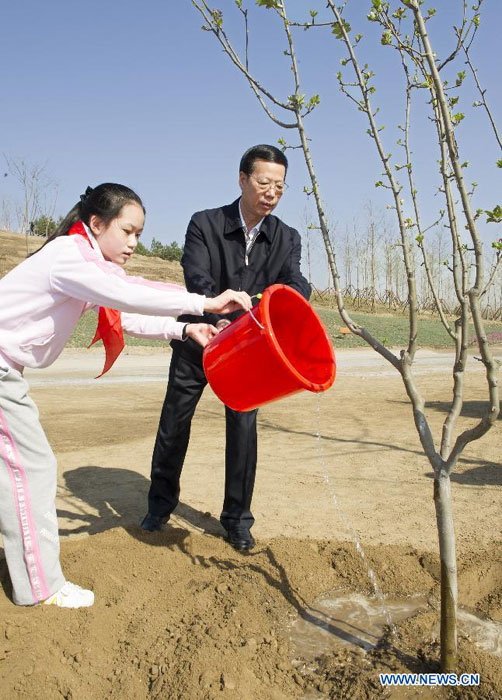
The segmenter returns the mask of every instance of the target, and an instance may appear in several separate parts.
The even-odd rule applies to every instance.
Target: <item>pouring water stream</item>
[[[379,602],[391,633],[394,634],[396,630],[389,611],[385,604],[383,595],[377,581],[376,576],[368,561],[357,534],[349,522],[337,499],[335,491],[331,481],[329,475],[324,447],[322,440],[320,421],[321,411],[321,394],[317,394],[316,419],[316,438],[320,463],[324,481],[339,518],[347,533],[355,544],[356,551],[358,552],[365,567],[374,592],[375,597]]]
[[[376,599],[378,600],[381,607],[391,634],[395,633],[396,629],[389,610],[385,605],[384,598],[377,581],[376,576],[368,561],[357,534],[348,521],[346,516],[337,499],[335,491],[330,479],[327,465],[325,452],[322,440],[320,424],[321,407],[321,394],[317,394],[316,419],[316,437],[320,464],[322,469],[323,479],[328,489],[332,501],[337,511],[339,518],[348,534],[354,543],[357,551],[366,569]],[[251,317],[261,330],[265,329],[264,327],[253,314],[252,310],[249,310]],[[262,294],[256,294],[250,298],[261,299]]]

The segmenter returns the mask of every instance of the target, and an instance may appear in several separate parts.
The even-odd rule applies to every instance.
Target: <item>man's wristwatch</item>
[[[182,332],[181,339],[182,342],[186,342],[188,339],[187,328],[189,324],[190,323],[186,323],[183,328]]]

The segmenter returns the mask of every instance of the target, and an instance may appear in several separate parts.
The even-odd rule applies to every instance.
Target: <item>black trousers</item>
[[[162,410],[152,459],[151,484],[148,500],[150,513],[162,517],[170,514],[178,504],[180,491],[180,478],[189,441],[192,418],[207,381],[202,366],[189,361],[178,352],[173,351],[166,395]],[[237,412],[225,406],[226,418],[225,495],[220,521],[227,530],[236,526],[252,527],[254,520],[250,509],[255,479],[257,456],[257,410],[246,412]]]

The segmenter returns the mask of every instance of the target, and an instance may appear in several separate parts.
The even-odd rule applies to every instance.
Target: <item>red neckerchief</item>
[[[90,348],[94,343],[101,339],[105,349],[106,357],[104,366],[102,371],[98,378],[104,375],[112,366],[124,348],[124,341],[121,320],[121,312],[117,310],[104,307],[99,307],[98,323],[96,331],[93,339],[88,347]],[[93,247],[82,222],[77,220],[68,231],[68,235],[80,235],[84,237],[88,243]]]

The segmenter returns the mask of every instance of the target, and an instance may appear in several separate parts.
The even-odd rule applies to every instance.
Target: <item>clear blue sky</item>
[[[60,186],[57,213],[66,213],[87,185],[107,181],[123,182],[135,188],[144,200],[148,211],[145,240],[182,241],[192,212],[230,202],[238,196],[237,173],[240,156],[249,145],[262,142],[276,143],[280,136],[292,137],[268,121],[245,81],[222,52],[213,35],[201,31],[202,18],[188,0],[89,0],[85,2],[20,0],[3,4],[2,20],[0,114],[1,153],[47,165]],[[368,199],[384,209],[388,193],[373,186],[381,173],[363,116],[339,93],[335,78],[343,48],[328,34],[298,33],[299,62],[307,94],[321,94],[321,105],[307,122],[313,153],[327,210],[341,230],[360,215]],[[365,34],[360,46],[377,75],[375,105],[381,107],[388,150],[397,155],[395,123],[402,122],[400,76],[395,67],[398,53],[380,45],[378,28],[364,19],[370,1],[351,0],[348,15],[354,32]],[[472,91],[458,106],[469,115],[456,132],[463,159],[470,161],[469,180],[480,184],[474,205],[489,209],[502,200],[500,189],[502,172],[493,165],[501,155],[482,111],[469,109],[475,96]],[[283,36],[273,14],[249,1],[251,30],[251,66],[257,77],[283,97],[292,92]],[[499,37],[502,15],[500,0],[484,0],[480,32],[472,54],[493,111],[502,120]],[[432,222],[437,171],[429,124],[415,121],[414,144],[426,217]],[[308,176],[299,151],[290,151],[289,189],[275,213],[292,225],[302,229],[306,199],[302,191]],[[438,7],[437,22],[429,24],[438,54],[445,54],[453,47],[452,25],[461,19],[461,0],[426,1],[425,5]],[[232,0],[218,0],[230,33],[242,44],[241,18]],[[325,2],[288,0],[287,7],[292,19],[311,6],[322,11]],[[0,199],[19,196],[11,176],[0,179]],[[483,235],[495,238],[493,224]]]

